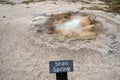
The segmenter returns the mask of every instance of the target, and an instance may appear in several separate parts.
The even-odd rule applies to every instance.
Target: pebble
[[[30,8],[28,5],[26,8]]]
[[[2,17],[5,18],[5,16]]]

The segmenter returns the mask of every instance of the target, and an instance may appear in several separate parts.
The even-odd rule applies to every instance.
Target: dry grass
[[[44,0],[31,0],[27,1],[23,1],[22,3],[28,4],[32,2],[37,2],[46,1]]]
[[[89,7],[88,10],[104,10],[103,7],[97,6],[92,6],[94,7]]]
[[[0,0],[0,4],[8,4],[15,5],[15,3],[13,2],[2,0]]]
[[[112,0],[110,1],[114,4],[120,4],[120,0]]]

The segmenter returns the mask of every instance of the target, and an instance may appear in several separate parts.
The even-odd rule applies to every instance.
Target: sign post
[[[68,72],[65,72],[61,73],[56,73],[56,80],[68,80],[67,73]]]
[[[50,61],[49,64],[50,73],[56,73],[56,80],[68,80],[67,73],[68,72],[72,72],[73,70],[73,60],[63,60],[59,61]]]

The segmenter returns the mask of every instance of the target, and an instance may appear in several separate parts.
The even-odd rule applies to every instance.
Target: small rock
[[[26,8],[30,8],[28,5]]]
[[[37,28],[36,32],[42,32],[42,30],[38,29]]]
[[[115,41],[110,44],[115,44],[119,42],[117,41]]]
[[[7,23],[8,26],[10,23]]]
[[[3,16],[4,19],[6,16]]]
[[[113,52],[113,50],[109,50],[108,53],[108,54],[112,54]]]
[[[58,4],[54,2],[53,4],[57,5]]]
[[[116,16],[117,16],[117,13],[112,13]]]
[[[4,63],[3,59],[2,61],[1,59],[1,63]]]
[[[35,27],[40,27],[42,25],[40,24],[34,24]]]

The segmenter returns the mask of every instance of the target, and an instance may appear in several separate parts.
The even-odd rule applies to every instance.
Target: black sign
[[[50,61],[49,63],[50,73],[57,73],[68,72],[72,72],[73,70],[73,60],[62,60],[60,61]]]

